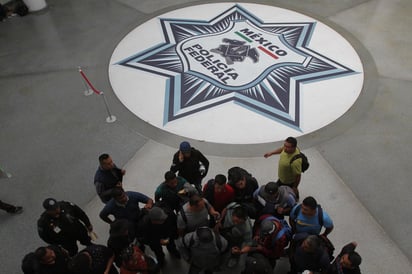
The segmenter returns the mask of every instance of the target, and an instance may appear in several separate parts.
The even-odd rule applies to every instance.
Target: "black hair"
[[[169,181],[176,178],[176,174],[175,173],[171,171],[167,171],[164,176],[165,180],[165,181]]]
[[[293,147],[296,147],[297,145],[297,139],[293,137],[289,137],[284,140],[288,143],[292,144]]]
[[[348,253],[348,258],[351,263],[352,267],[357,267],[361,264],[362,260],[361,256],[355,251],[353,251]]]
[[[111,191],[111,196],[116,199],[117,198],[119,197],[125,192],[123,188],[121,187],[114,187]]]
[[[316,235],[310,235],[305,238],[309,251],[308,249],[308,252],[313,253],[320,248],[321,244],[321,242],[320,238]]]
[[[74,274],[89,274],[90,272],[90,267],[91,259],[88,255],[83,252],[81,252],[74,256],[68,264],[69,273]]]
[[[234,208],[233,213],[232,211],[232,216],[235,216],[243,220],[247,220],[246,219],[248,216],[247,211],[241,206],[239,207]]]
[[[109,154],[105,153],[104,153],[100,155],[98,159],[99,159],[99,163],[102,164],[104,160],[108,159],[110,157]]]
[[[245,172],[242,168],[238,167],[233,167],[228,170],[228,181],[229,179],[230,183],[235,184],[246,176]]]
[[[128,246],[121,251],[120,256],[121,260],[126,263],[130,261],[133,258],[134,250],[133,246]]]
[[[34,253],[37,259],[37,260],[41,261],[46,254],[47,252],[47,248],[45,247],[40,247],[36,249]]]
[[[302,202],[302,204],[314,210],[315,209],[317,208],[317,204],[318,206],[316,199],[311,196],[309,196],[305,198]]]
[[[192,206],[198,205],[199,203],[202,199],[202,198],[199,194],[195,193],[197,194],[192,194],[189,199],[189,205]]]
[[[222,174],[217,174],[219,175],[216,175],[214,180],[216,184],[217,183],[219,185],[223,185],[225,184],[227,180],[226,176]]]

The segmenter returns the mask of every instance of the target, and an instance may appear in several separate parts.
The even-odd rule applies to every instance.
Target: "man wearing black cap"
[[[42,203],[45,210],[38,221],[38,232],[41,239],[50,244],[60,245],[68,251],[71,256],[75,255],[78,250],[77,241],[80,241],[81,244],[87,246],[91,244],[91,239],[87,233],[93,231],[93,228],[88,217],[84,211],[76,205],[70,202],[62,201],[57,202],[54,198],[48,198]]]
[[[171,255],[175,258],[180,259],[180,255],[176,248],[174,239],[177,239],[177,234],[176,221],[172,214],[168,214],[164,211],[170,211],[167,209],[163,209],[159,207],[155,206],[149,210],[148,214],[143,217],[138,226],[138,235],[142,238],[141,242],[150,246],[150,247],[155,254],[159,264],[162,267],[165,263],[165,255],[162,246],[166,246],[167,249]]]
[[[170,169],[173,172],[178,172],[178,176],[185,178],[188,182],[196,186],[200,194],[202,190],[201,185],[202,179],[206,176],[209,168],[209,162],[207,158],[198,150],[192,147],[189,142],[185,141],[180,144],[179,149],[174,155],[172,165]]]
[[[257,203],[259,212],[259,216],[266,214],[270,214],[283,219],[285,215],[288,215],[293,207],[296,203],[295,193],[290,187],[286,186],[278,186],[278,184],[274,182],[270,182],[260,187],[254,192],[253,196]]]

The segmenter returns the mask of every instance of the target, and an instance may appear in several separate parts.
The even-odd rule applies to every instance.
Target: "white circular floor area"
[[[125,106],[138,117],[161,130],[192,139],[225,144],[257,144],[283,140],[288,136],[301,136],[321,128],[331,123],[347,112],[359,96],[362,89],[364,74],[360,58],[348,41],[331,28],[311,17],[292,11],[271,6],[245,3],[215,3],[188,7],[168,12],[150,20],[131,31],[117,46],[110,60],[109,76],[114,92]]]

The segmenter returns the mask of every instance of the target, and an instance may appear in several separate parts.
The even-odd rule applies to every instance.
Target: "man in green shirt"
[[[297,142],[296,138],[292,137],[288,137],[285,141],[282,147],[270,152],[264,154],[264,157],[267,158],[275,154],[280,154],[280,157],[278,167],[278,176],[279,178],[277,182],[280,185],[285,185],[291,187],[295,193],[297,198],[299,198],[298,186],[300,182],[302,170],[302,159],[298,158],[291,163],[292,158],[300,153],[300,151],[297,147]]]

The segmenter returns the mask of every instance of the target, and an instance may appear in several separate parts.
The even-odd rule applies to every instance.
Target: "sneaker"
[[[17,206],[12,209],[8,211],[7,212],[11,214],[19,214],[23,212],[23,207],[19,206]]]

